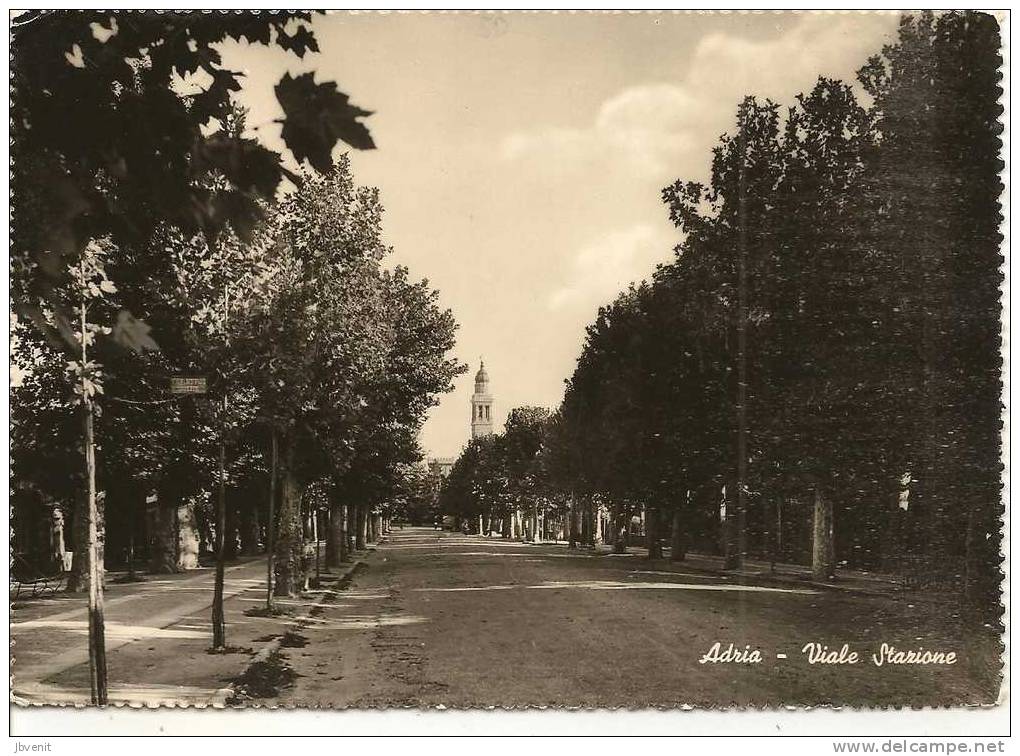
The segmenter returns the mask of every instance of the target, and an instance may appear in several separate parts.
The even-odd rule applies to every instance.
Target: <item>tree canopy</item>
[[[1000,181],[998,25],[987,13],[949,12],[906,15],[897,39],[859,69],[857,86],[825,77],[787,106],[749,96],[736,107],[734,126],[715,146],[708,184],[678,179],[661,194],[680,236],[675,259],[601,309],[590,326],[560,407],[545,424],[539,454],[548,496],[610,503],[618,533],[640,508],[648,513],[651,534],[661,510],[673,511],[681,539],[703,550],[812,562],[826,576],[838,566],[904,569],[908,553],[915,569],[951,574],[979,606],[998,607],[1000,483]],[[512,499],[499,481],[513,478],[507,436],[473,442],[459,459],[444,491],[449,506],[471,501],[471,513]]]
[[[66,312],[54,305],[67,268],[92,238],[108,238],[118,246],[144,244],[159,227],[172,226],[188,237],[200,232],[212,241],[228,227],[244,241],[249,238],[284,179],[300,180],[284,167],[282,156],[230,124],[235,110],[234,94],[242,88],[244,74],[224,67],[218,46],[227,40],[276,47],[300,57],[319,50],[306,13],[199,11],[130,12],[28,11],[13,19],[11,136],[15,158],[12,171],[11,295],[16,311],[57,344],[74,346]],[[360,150],[375,147],[363,119],[371,113],[352,104],[334,82],[316,82],[310,72],[294,78],[286,74],[274,89],[284,113],[282,138],[295,157],[324,173],[332,164],[331,153],[338,140]],[[140,349],[138,324],[120,319],[114,335],[122,346]]]

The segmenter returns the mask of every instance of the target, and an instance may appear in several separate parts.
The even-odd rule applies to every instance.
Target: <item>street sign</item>
[[[170,376],[170,393],[179,395],[192,394],[205,394],[207,391],[207,382],[205,377],[185,376]]]

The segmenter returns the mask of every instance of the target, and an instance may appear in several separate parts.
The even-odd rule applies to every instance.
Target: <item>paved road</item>
[[[950,704],[986,702],[995,698],[992,638],[963,633],[952,605],[855,595],[710,574],[667,562],[650,563],[634,555],[610,556],[411,528],[394,531],[369,559],[352,584],[300,631],[308,645],[286,650],[284,659],[298,676],[279,701],[288,705],[371,706],[653,706],[751,704]],[[953,650],[961,660],[953,666],[874,666],[870,656],[884,642],[898,647]],[[812,640],[836,650],[846,642],[863,660],[855,665],[809,665],[800,650]],[[761,650],[761,664],[698,663],[714,643]]]
[[[186,649],[208,647],[211,632],[210,615],[214,574],[210,567],[181,574],[149,577],[144,583],[109,584],[105,596],[106,638],[113,701],[172,701],[205,702],[227,681],[198,675],[173,674],[174,668],[188,670],[180,662]],[[23,700],[80,702],[88,700],[87,639],[87,595],[57,594],[51,597],[14,602],[12,623],[14,695]],[[228,627],[244,625],[243,610],[252,605],[244,594],[265,591],[265,560],[255,558],[227,568],[224,582]],[[131,657],[141,650],[145,654],[144,661]]]

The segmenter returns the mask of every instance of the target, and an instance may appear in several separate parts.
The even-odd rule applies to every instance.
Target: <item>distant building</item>
[[[430,473],[437,478],[444,479],[450,474],[456,458],[450,457],[438,457],[430,460],[428,466]]]
[[[475,439],[494,434],[494,425],[492,420],[493,410],[493,397],[490,392],[488,374],[482,361],[475,377],[474,393],[471,398],[471,438]],[[445,479],[450,473],[455,461],[455,457],[435,457],[428,460],[428,469],[433,476],[439,479]]]
[[[471,426],[471,438],[475,439],[493,434],[492,408],[493,398],[490,392],[488,375],[482,361],[478,372],[475,377],[474,393],[471,398],[471,409],[472,413]]]

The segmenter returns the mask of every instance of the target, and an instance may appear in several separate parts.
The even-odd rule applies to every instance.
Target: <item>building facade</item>
[[[456,458],[450,457],[438,457],[430,460],[428,466],[431,475],[438,480],[445,479],[450,474]]]

